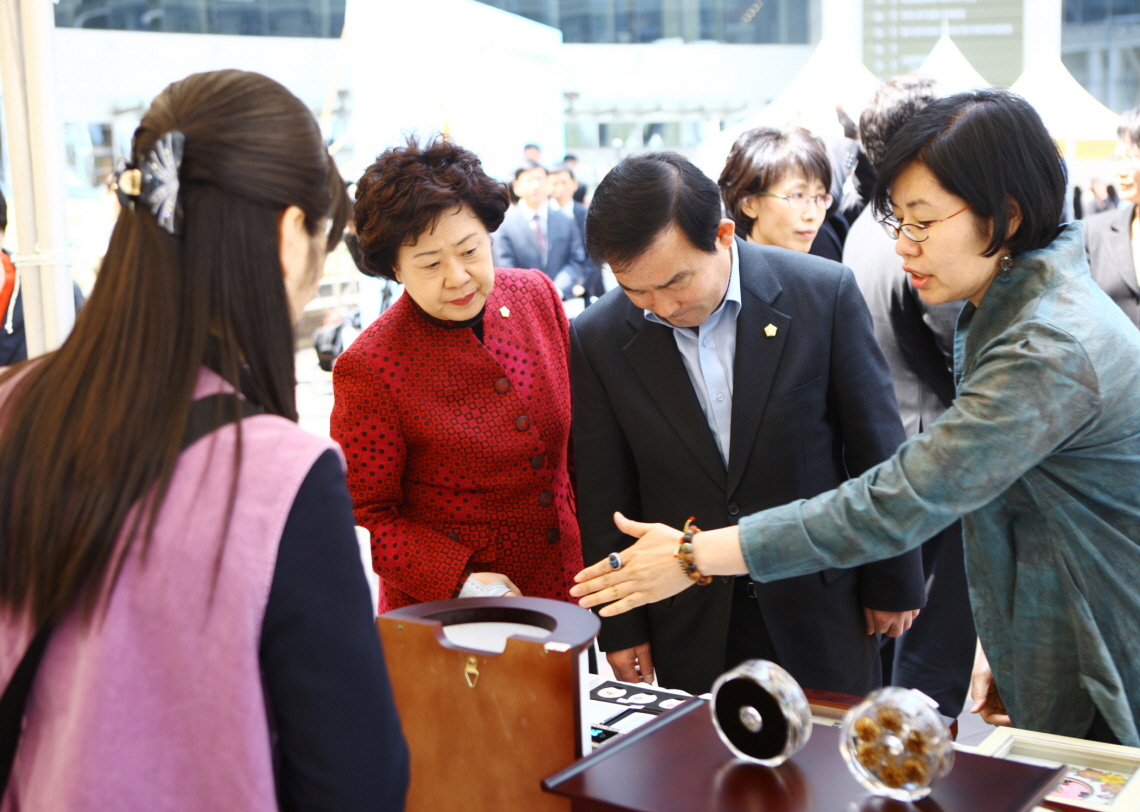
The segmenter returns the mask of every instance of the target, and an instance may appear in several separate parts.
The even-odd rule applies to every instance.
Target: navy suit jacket
[[[492,248],[496,267],[540,270],[553,280],[564,300],[573,297],[573,287],[584,283],[586,258],[583,243],[574,219],[559,211],[549,210],[547,218],[547,256],[544,260],[530,223],[526,221],[517,206],[512,206],[508,211],[503,223],[493,236]]]
[[[680,527],[691,514],[705,531],[734,524],[745,515],[829,490],[889,457],[904,438],[886,361],[875,341],[867,308],[849,268],[817,257],[738,241],[742,304],[737,326],[729,465],[725,466],[669,328],[646,320],[621,289],[613,289],[571,323],[571,374],[579,520],[587,565],[631,544],[612,524],[615,509],[634,519]],[[880,684],[879,635],[866,635],[862,606],[896,612],[924,605],[920,552],[850,570],[836,569],[756,586],[757,598],[780,662],[805,687],[863,695]],[[600,644],[608,652],[648,642],[661,684],[697,693],[706,691],[723,670],[733,588],[731,578],[716,578],[711,585],[692,587],[670,599],[603,620]]]

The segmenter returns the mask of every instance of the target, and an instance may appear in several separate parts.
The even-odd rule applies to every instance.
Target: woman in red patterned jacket
[[[411,138],[405,146],[384,152],[358,182],[355,221],[364,265],[372,274],[403,283],[406,292],[338,358],[334,370],[333,435],[344,449],[357,522],[371,532],[374,568],[382,580],[381,612],[419,602],[476,594],[516,594],[564,600],[582,559],[568,459],[570,420],[568,372],[568,326],[559,295],[547,277],[538,271],[494,269],[490,235],[501,223],[510,201],[505,186],[486,176],[476,155],[442,138],[421,147]]]

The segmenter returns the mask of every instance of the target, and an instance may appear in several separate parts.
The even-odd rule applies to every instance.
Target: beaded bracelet
[[[706,585],[712,582],[712,577],[704,575],[697,569],[692,542],[695,535],[701,531],[693,523],[696,517],[690,517],[685,523],[682,531],[683,535],[682,540],[675,555],[682,570],[688,577],[699,585]]]

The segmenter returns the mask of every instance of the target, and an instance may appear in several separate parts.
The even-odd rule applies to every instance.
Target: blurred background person
[[[588,190],[588,186],[577,177],[579,170],[579,159],[575,154],[567,153],[563,158],[562,164],[569,167],[576,177],[576,187],[572,194],[572,198],[576,203],[585,204],[585,200]]]
[[[0,281],[0,367],[14,364],[27,359],[27,344],[24,324],[23,301],[19,283],[20,277],[11,255],[3,246],[7,227],[7,201],[0,191],[0,270],[2,274]],[[73,281],[72,285],[75,311],[77,316],[82,309],[85,300],[77,284]]]
[[[43,652],[4,804],[13,808],[32,798],[41,808],[74,810],[137,809],[403,809],[408,761],[361,566],[340,454],[332,443],[297,428],[292,326],[319,283],[326,254],[339,240],[346,214],[344,189],[311,112],[281,85],[259,74],[225,71],[195,75],[169,86],[156,98],[133,136],[131,166],[116,179],[123,205],[88,306],[59,350],[16,368],[1,379],[0,507],[3,565],[0,569],[0,678],[9,681],[23,652]]]
[[[551,278],[564,300],[580,297],[585,293],[586,259],[583,241],[573,216],[554,209],[549,205],[550,182],[546,168],[537,163],[521,166],[515,172],[512,186],[517,202],[509,210],[494,235],[492,246],[495,266],[505,268],[532,268],[542,271]]]
[[[1137,236],[1140,195],[1140,107],[1123,112],[1117,134],[1117,145],[1113,155],[1116,168],[1116,181],[1120,188],[1121,200],[1120,207],[1096,208],[1097,213],[1086,218],[1085,242],[1093,279],[1128,316],[1134,324],[1140,325],[1140,261],[1136,258],[1140,250],[1140,240]],[[1094,195],[1098,184],[1103,189],[1103,182],[1093,180]]]
[[[885,233],[872,207],[866,207],[853,223],[844,246],[843,261],[852,269],[872,315],[876,339],[889,363],[899,410],[907,437],[928,429],[950,405],[955,395],[953,375],[953,342],[955,327],[964,302],[928,305],[909,281],[893,240]],[[955,719],[961,714],[969,689],[976,639],[965,572],[961,522],[955,522],[922,546],[923,568],[926,580],[926,606],[908,631],[883,643],[884,682],[919,689],[939,702],[941,714]],[[890,141],[904,124],[938,97],[933,79],[904,75],[884,82],[860,117],[859,132],[863,151],[877,173],[888,157]]]
[[[1099,213],[1110,210],[1118,208],[1118,201],[1116,190],[1110,186],[1106,186],[1105,182],[1098,178],[1093,178],[1090,183],[1090,190],[1092,198],[1092,209],[1093,213]]]
[[[556,206],[564,214],[573,218],[578,229],[578,233],[584,245],[585,241],[585,224],[588,211],[588,207],[574,198],[578,185],[573,168],[568,164],[561,164],[552,168],[549,176],[551,189],[551,197],[549,203],[552,209]],[[584,261],[585,272],[583,280],[584,294],[584,304],[588,306],[591,301],[604,293],[601,271],[587,254]]]
[[[527,143],[523,149],[523,161],[538,164],[542,164],[542,154],[541,149],[536,143]]]
[[[826,221],[827,211],[833,200],[829,188],[831,184],[831,165],[823,142],[802,128],[779,130],[763,127],[744,132],[733,145],[718,182],[728,215],[736,224],[737,233],[748,241],[806,253],[810,252],[839,261],[842,249],[838,237]],[[825,241],[829,247],[825,253],[811,250],[822,230],[829,234]]]
[[[570,395],[568,377],[568,326],[558,291],[541,272],[495,269],[489,236],[501,223],[509,203],[505,186],[486,176],[476,155],[441,138],[422,147],[415,140],[382,153],[359,181],[354,215],[362,257],[368,272],[403,283],[405,293],[347,349],[334,366],[332,434],[344,448],[357,521],[371,533],[374,569],[382,578],[381,612],[419,602],[482,594],[485,588],[565,601],[572,576],[582,562],[569,470]]]

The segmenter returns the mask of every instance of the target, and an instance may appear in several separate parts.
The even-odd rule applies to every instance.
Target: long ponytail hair
[[[61,349],[14,370],[0,428],[0,606],[27,611],[37,625],[77,606],[89,618],[105,585],[113,581],[136,534],[146,544],[175,468],[199,371],[206,362],[268,412],[296,421],[292,327],[278,246],[278,220],[289,205],[301,207],[311,236],[330,217],[329,249],[335,246],[348,214],[343,182],[324,146],[316,121],[303,103],[277,82],[253,72],[221,71],[193,75],[166,88],[152,104],[135,133],[131,152],[139,165],[167,132],[180,131],[185,139],[179,178],[183,217],[180,237],[167,234],[144,205],[124,207],[116,223],[94,290]],[[115,549],[123,530],[129,531],[125,548]]]

